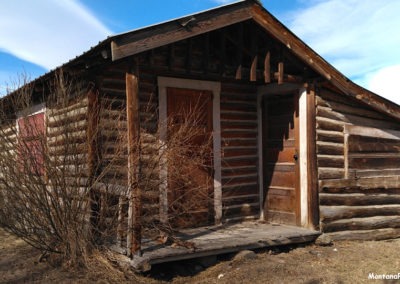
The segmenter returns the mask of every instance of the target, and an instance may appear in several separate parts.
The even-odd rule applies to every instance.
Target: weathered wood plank
[[[383,216],[400,215],[400,204],[394,205],[384,205],[362,206],[320,206],[320,213],[321,221],[326,222],[336,220],[353,218],[362,217],[379,216]]]
[[[400,228],[384,228],[386,229],[366,230],[358,230],[344,231],[324,234],[330,239],[334,241],[347,240],[355,240],[368,241],[375,240],[375,241],[388,239],[399,238],[400,236]]]
[[[316,150],[317,154],[328,155],[343,155],[344,153],[344,145],[343,143],[339,143],[327,142],[317,141],[316,146],[317,144],[317,146]]]
[[[173,42],[177,42],[198,35],[222,28],[226,26],[245,21],[251,17],[249,13],[248,9],[238,9],[237,7],[232,9],[228,9],[222,12],[209,14],[205,13],[197,15],[195,21],[196,24],[189,29],[185,28],[186,27],[177,28],[178,23],[176,21],[172,21],[166,24],[154,26],[150,29],[144,29],[139,32],[126,35],[120,40],[119,38],[115,38],[111,43],[112,60],[114,61],[129,56],[151,49],[167,45]]]
[[[316,126],[317,130],[326,130],[330,131],[343,132],[344,125],[343,122],[338,121],[322,117],[317,116],[316,119]]]
[[[350,135],[354,135],[371,137],[388,139],[399,140],[400,140],[400,131],[393,130],[389,129],[383,129],[372,127],[361,126],[353,125],[346,125],[344,129],[344,132]],[[388,127],[389,123],[388,125],[387,123],[382,125],[384,127]]]
[[[386,177],[369,177],[354,179],[327,180],[319,182],[319,187],[322,192],[333,193],[337,192],[341,192],[344,190],[353,190],[353,192],[360,192],[367,191],[373,189],[381,190],[379,191],[390,189],[400,189],[400,176],[388,176]]]
[[[318,167],[325,167],[338,168],[343,169],[344,165],[344,156],[340,155],[321,155],[321,154],[317,156]]]
[[[141,219],[142,204],[141,203],[141,194],[139,186],[139,162],[140,158],[139,147],[140,136],[139,113],[139,96],[138,79],[135,75],[127,73],[126,76],[127,122],[128,136],[128,182],[129,200],[128,221],[127,244],[128,255],[131,257],[141,253],[142,224]]]
[[[329,142],[343,143],[344,139],[344,137],[343,132],[337,131],[332,131],[320,129],[319,128],[316,132],[316,141]]]
[[[327,193],[320,193],[319,195],[320,201],[320,205],[333,206],[339,206],[343,205],[350,206],[373,205],[394,204],[400,204],[400,195],[396,194],[381,193],[381,194],[356,193],[350,193],[346,194],[342,193],[335,194],[335,193],[331,194]]]
[[[335,221],[327,223],[322,222],[321,227],[322,231],[325,233],[341,231],[358,230],[370,230],[388,228],[400,228],[400,216],[380,216],[361,218],[355,218],[340,220]]]
[[[282,245],[301,243],[306,243],[314,240],[318,237],[319,232],[291,226],[262,224],[255,222],[247,222],[234,225],[186,230],[176,237],[184,241],[187,240],[193,242],[196,248],[195,250],[182,247],[161,247],[158,243],[152,242],[147,244],[142,257],[136,257],[130,264],[137,270],[150,269],[152,264],[181,260],[228,253],[238,251],[245,249],[252,249]]]
[[[330,179],[342,179],[344,176],[344,169],[340,168],[327,168],[319,167],[318,170],[318,178],[319,180]]]

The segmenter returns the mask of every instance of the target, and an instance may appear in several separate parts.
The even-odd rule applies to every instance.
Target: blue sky
[[[3,0],[0,12],[0,94],[4,95],[8,89],[18,85],[18,79],[24,74],[33,79],[79,55],[108,36],[116,34],[226,4],[235,1],[223,0],[95,0]],[[400,0],[262,0],[263,6],[274,15],[316,51],[343,73],[359,84],[383,96],[400,104],[400,92],[397,84],[400,80],[400,34],[397,30],[400,25]]]

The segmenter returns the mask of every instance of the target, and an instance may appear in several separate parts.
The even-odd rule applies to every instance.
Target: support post
[[[98,229],[100,206],[100,197],[98,193],[96,193],[93,187],[96,177],[98,173],[99,151],[98,142],[98,134],[99,126],[98,128],[100,106],[99,101],[98,94],[92,86],[87,95],[88,99],[88,108],[87,112],[88,116],[87,137],[88,155],[88,184],[90,192],[90,228],[92,236],[96,238],[98,235]]]
[[[284,64],[283,62],[279,62],[278,65],[278,84],[280,85],[284,83]]]
[[[141,222],[141,192],[139,186],[140,160],[140,133],[139,110],[139,98],[138,79],[135,75],[127,73],[126,76],[126,95],[127,125],[128,139],[127,143],[128,151],[128,196],[129,200],[128,219],[127,248],[128,256],[141,255],[141,233],[142,229]]]
[[[255,55],[252,62],[250,70],[250,81],[253,82],[257,81],[257,67],[258,57],[259,56]]]
[[[270,51],[268,51],[265,57],[264,62],[264,82],[267,84],[271,82],[271,75],[270,60],[271,56]]]
[[[309,218],[308,222],[309,226],[307,227],[317,230],[319,226],[319,208],[318,185],[317,167],[316,140],[316,90],[315,85],[310,85],[312,86],[307,86],[307,133],[309,142],[307,151],[308,167],[308,204]]]

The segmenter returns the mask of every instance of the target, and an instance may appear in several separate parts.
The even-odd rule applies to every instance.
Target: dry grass
[[[43,263],[37,263],[40,254],[20,240],[0,230],[0,283],[17,283],[26,282],[49,283],[162,283],[170,282],[175,283],[307,283],[369,283],[368,273],[383,274],[395,274],[400,273],[400,260],[398,256],[398,249],[400,245],[400,239],[375,242],[339,242],[329,247],[323,247],[312,245],[290,249],[258,252],[256,259],[239,261],[227,259],[197,274],[192,273],[195,263],[186,261],[182,264],[170,265],[157,273],[145,277],[134,274],[125,267],[118,266],[114,255],[102,252],[94,252],[88,270],[70,270],[64,267],[52,265],[50,260]]]

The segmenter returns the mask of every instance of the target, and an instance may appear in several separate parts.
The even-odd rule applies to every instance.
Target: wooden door
[[[298,95],[278,95],[266,97],[263,101],[263,162],[264,184],[264,213],[268,221],[276,223],[290,224],[294,225],[299,223],[299,210],[300,206],[299,193],[298,136],[299,138],[298,123]]]
[[[203,226],[212,223],[213,215],[213,201],[212,197],[213,189],[212,140],[212,92],[177,88],[167,88],[167,114],[169,123],[168,130],[168,139],[173,139],[171,147],[175,147],[174,159],[168,159],[168,189],[169,219],[172,225],[179,228]]]

